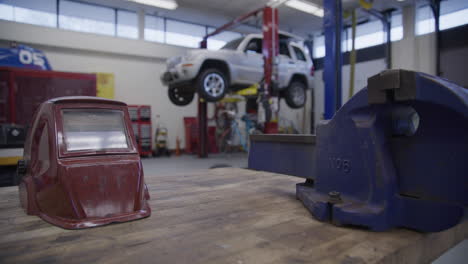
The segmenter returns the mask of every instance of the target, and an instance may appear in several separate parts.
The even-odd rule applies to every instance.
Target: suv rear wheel
[[[218,70],[213,68],[209,68],[201,72],[198,77],[196,82],[199,95],[207,101],[210,102],[215,102],[221,100],[224,96],[227,90],[227,82],[224,73]]]
[[[194,97],[194,92],[192,91],[188,91],[184,89],[181,87],[173,86],[169,86],[168,92],[168,96],[171,102],[176,105],[181,106],[185,106],[191,103]]]
[[[292,81],[285,91],[284,93],[284,97],[287,105],[291,108],[296,109],[303,107],[305,105],[307,97],[306,91],[306,87],[304,83],[296,80],[297,81]]]

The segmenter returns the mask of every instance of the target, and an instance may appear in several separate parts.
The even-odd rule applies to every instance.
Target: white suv
[[[161,77],[162,82],[169,87],[167,92],[172,103],[182,106],[188,104],[193,100],[195,91],[207,101],[212,102],[221,100],[227,92],[239,90],[261,81],[263,77],[262,34],[250,34],[245,37],[233,40],[217,51],[198,49],[187,51],[185,55],[171,58],[167,60],[167,70]],[[279,77],[276,87],[277,94],[285,99],[287,104],[292,108],[299,108],[304,106],[306,101],[306,90],[312,87],[313,63],[305,51],[303,46],[287,37],[280,35],[280,43],[278,61],[278,71]]]

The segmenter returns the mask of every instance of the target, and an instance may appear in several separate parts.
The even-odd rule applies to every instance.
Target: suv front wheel
[[[287,105],[291,108],[296,109],[301,108],[305,105],[307,97],[306,90],[306,86],[303,82],[299,81],[292,81],[285,91],[284,93],[284,97]]]
[[[209,68],[201,72],[198,77],[196,82],[199,95],[207,101],[210,102],[215,102],[221,100],[224,96],[227,90],[227,82],[224,73],[218,70],[213,68]]]

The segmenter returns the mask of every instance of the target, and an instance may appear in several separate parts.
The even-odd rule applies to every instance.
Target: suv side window
[[[296,56],[297,60],[306,61],[307,61],[305,56],[301,49],[295,46],[292,46]]]
[[[249,51],[257,53],[262,54],[262,39],[258,38],[254,38],[250,40],[245,49],[245,51]]]
[[[291,56],[288,46],[288,44],[284,42],[280,42],[279,47],[279,53],[280,55],[284,55],[290,58],[291,58]]]

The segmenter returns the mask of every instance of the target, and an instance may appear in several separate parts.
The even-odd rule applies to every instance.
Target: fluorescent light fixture
[[[129,1],[150,6],[173,10],[177,8],[178,6],[177,2],[173,0],[127,0]]]
[[[312,3],[304,1],[298,0],[290,0],[285,3],[285,4],[290,7],[305,12],[312,14],[319,17],[323,17],[324,15],[324,10],[320,7]]]

